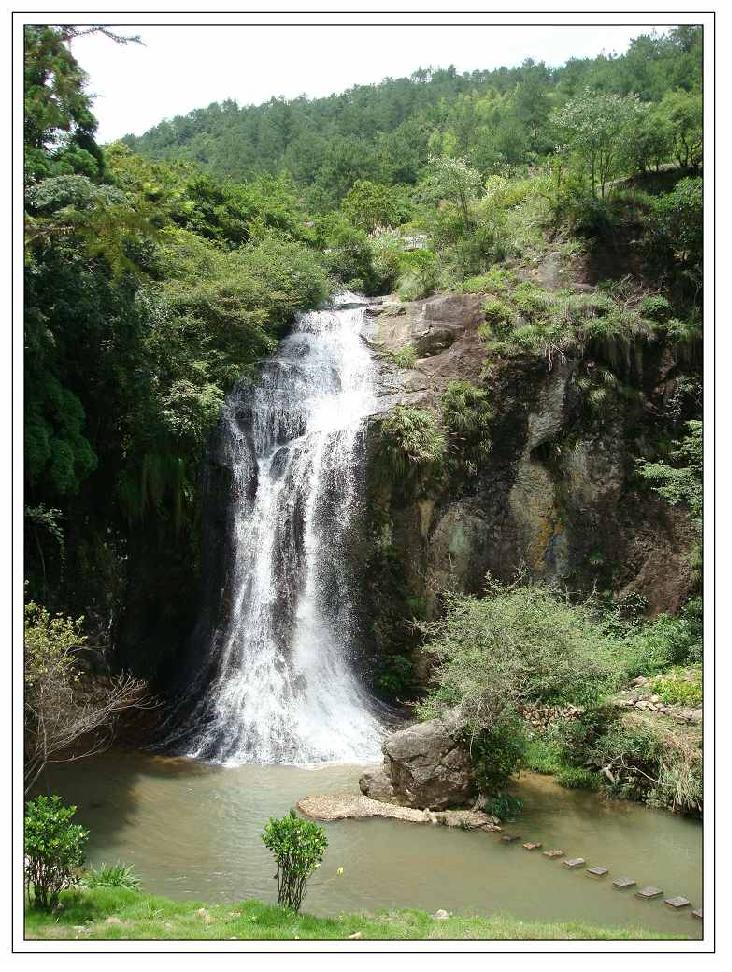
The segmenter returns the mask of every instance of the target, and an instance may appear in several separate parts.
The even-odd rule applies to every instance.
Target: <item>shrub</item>
[[[482,599],[455,594],[446,595],[446,613],[441,619],[421,626],[429,637],[425,647],[436,659],[431,690],[419,710],[427,718],[458,705],[467,726],[474,732],[490,730],[525,703],[537,701],[588,704],[617,683],[617,665],[605,635],[592,618],[587,605],[573,605],[562,595],[540,585],[502,585],[489,578],[486,596]]]
[[[382,450],[392,474],[408,478],[416,473],[432,471],[442,463],[445,451],[445,436],[432,413],[425,410],[409,406],[398,405],[385,417],[381,428]]]
[[[24,824],[25,879],[29,895],[32,891],[34,906],[47,912],[55,908],[61,891],[77,883],[77,871],[84,863],[84,849],[90,833],[81,825],[72,823],[77,807],[65,806],[58,795],[40,796],[27,803]]]
[[[413,368],[418,358],[416,350],[413,345],[409,344],[390,352],[389,356],[391,360],[397,367],[407,369]]]
[[[499,333],[512,325],[516,316],[507,303],[497,297],[489,297],[483,305],[483,312],[486,322],[491,329]]]
[[[493,267],[484,274],[468,278],[459,286],[461,291],[467,293],[481,293],[485,292],[500,293],[505,293],[517,278],[511,271],[498,267]]]
[[[640,301],[639,308],[640,313],[645,317],[655,321],[664,322],[668,320],[671,315],[671,307],[668,300],[663,296],[659,294],[648,294]]]
[[[262,834],[263,843],[275,858],[277,865],[278,904],[299,911],[305,893],[307,880],[321,864],[328,842],[324,829],[314,822],[300,819],[293,810],[281,818],[270,818]]]
[[[133,865],[118,862],[114,864],[102,863],[96,867],[89,870],[85,873],[82,883],[87,887],[119,887],[134,890],[139,889],[141,885],[140,879],[136,873]]]
[[[690,601],[676,618],[662,614],[650,622],[633,626],[625,638],[618,639],[614,649],[626,678],[632,678],[638,675],[653,675],[661,672],[670,666],[701,661],[703,624],[697,601]]]
[[[442,397],[442,410],[443,420],[448,432],[449,449],[459,468],[469,476],[476,476],[483,463],[487,460],[491,450],[491,424],[495,413],[489,401],[487,392],[468,381],[451,381]]]
[[[514,713],[507,713],[489,729],[470,736],[468,742],[476,782],[481,793],[496,793],[507,781],[522,765],[527,741],[522,720]]]
[[[483,807],[484,811],[503,820],[513,819],[521,813],[524,803],[522,799],[506,793],[499,793],[484,802]]]

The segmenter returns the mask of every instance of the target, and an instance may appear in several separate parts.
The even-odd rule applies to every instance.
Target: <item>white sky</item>
[[[556,67],[569,58],[624,51],[632,38],[653,29],[635,24],[631,26],[413,26],[170,26],[126,26],[118,32],[140,35],[144,45],[119,46],[101,35],[75,39],[71,50],[90,77],[89,92],[95,96],[94,110],[99,122],[98,139],[105,143],[128,133],[140,134],[162,120],[231,97],[241,105],[258,104],[274,96],[295,97],[304,94],[312,98],[343,91],[353,85],[375,83],[386,77],[406,77],[419,67],[446,67],[453,63],[458,71],[519,65],[528,56]]]

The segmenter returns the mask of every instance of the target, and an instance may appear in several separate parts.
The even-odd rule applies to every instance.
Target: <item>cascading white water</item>
[[[357,497],[357,469],[365,417],[374,409],[375,365],[361,337],[364,309],[354,294],[340,294],[330,309],[302,315],[276,354],[266,362],[255,389],[238,389],[226,403],[224,434],[235,479],[233,602],[214,677],[195,713],[190,755],[227,763],[276,762],[366,761],[378,757],[382,729],[350,665],[354,626],[343,543]]]

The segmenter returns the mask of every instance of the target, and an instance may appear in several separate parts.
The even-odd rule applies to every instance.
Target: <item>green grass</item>
[[[572,922],[525,922],[507,916],[473,917],[456,916],[445,920],[435,920],[426,912],[414,910],[383,911],[376,914],[346,914],[325,918],[293,913],[279,907],[251,900],[235,904],[203,905],[189,901],[177,902],[122,888],[99,887],[64,892],[61,899],[63,910],[52,916],[31,910],[26,911],[26,938],[44,940],[344,940],[358,933],[365,940],[484,940],[630,940],[666,937],[642,928],[604,928]]]

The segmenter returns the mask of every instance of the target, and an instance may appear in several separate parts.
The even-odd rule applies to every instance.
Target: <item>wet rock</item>
[[[394,791],[391,780],[383,766],[371,771],[366,771],[362,776],[360,782],[360,787],[363,793],[374,800],[384,801],[389,802],[395,799]]]
[[[383,772],[391,783],[393,799],[406,806],[441,810],[464,805],[474,798],[477,791],[469,754],[462,740],[463,729],[457,717],[453,714],[443,719],[437,719],[407,727],[391,734],[383,744],[384,759]],[[366,773],[360,780],[361,791],[371,797],[371,778]],[[383,787],[383,776],[377,779],[377,791]]]

